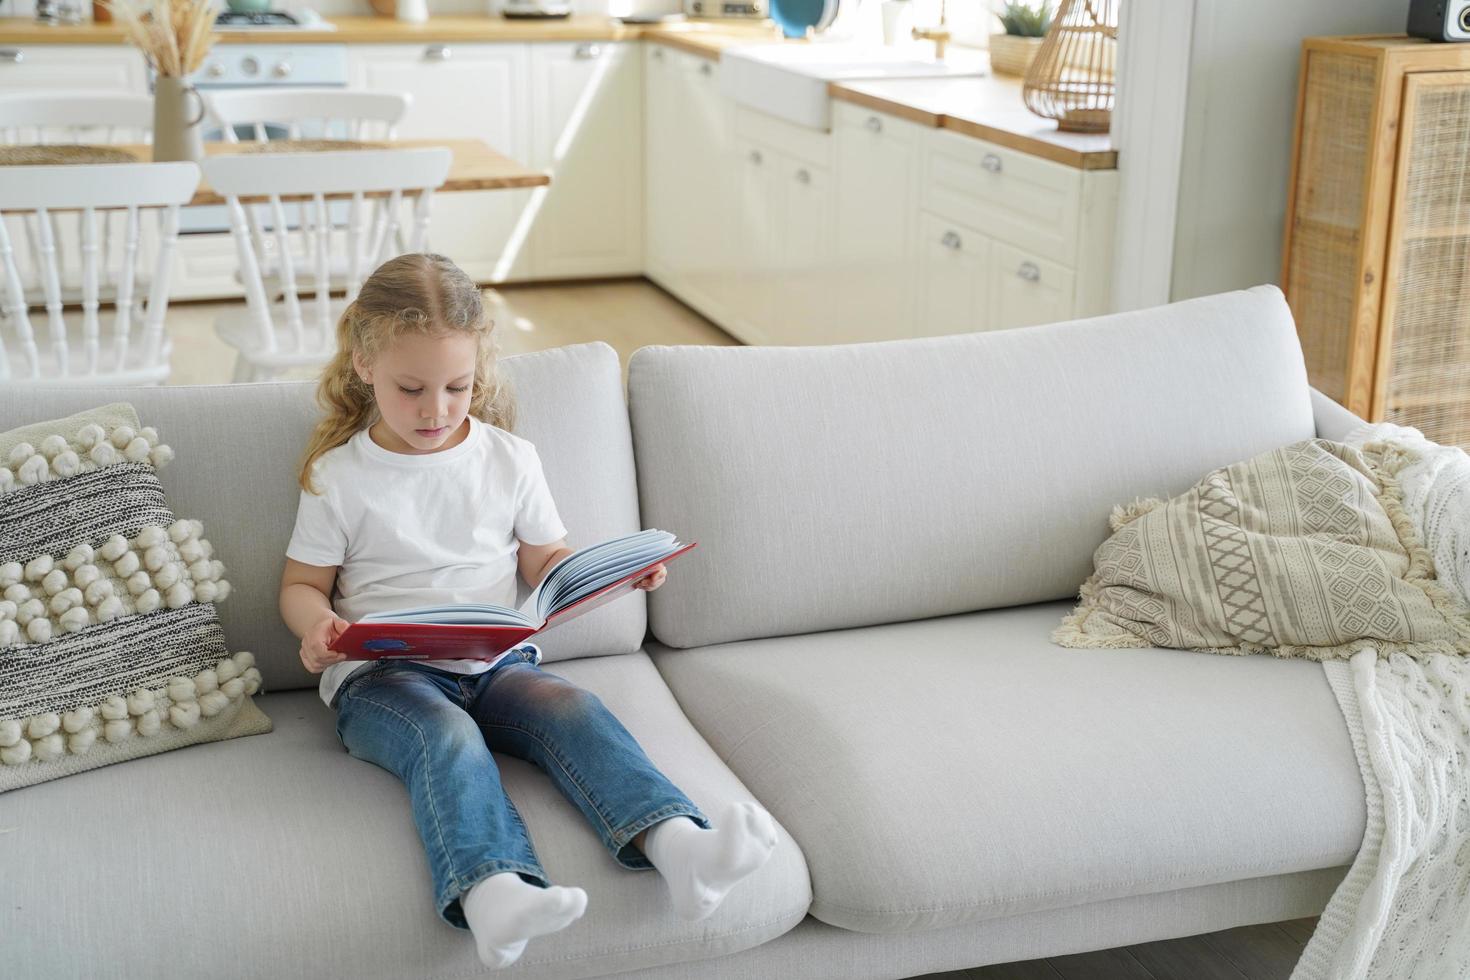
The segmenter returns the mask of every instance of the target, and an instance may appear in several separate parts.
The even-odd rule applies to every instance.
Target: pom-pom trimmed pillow
[[[228,653],[213,603],[228,597],[230,586],[199,521],[174,518],[155,471],[174,455],[153,429],[141,427],[132,405],[118,404],[0,434],[0,792],[195,743],[268,732],[272,723],[250,700],[262,682],[250,652]]]
[[[1357,448],[1320,439],[1297,443],[1211,473],[1189,491],[1166,502],[1148,499],[1114,511],[1111,522],[1114,533],[1095,553],[1095,574],[1080,588],[1081,602],[1052,635],[1055,642],[1067,647],[1161,647],[1237,654],[1268,653],[1319,660],[1346,657],[1368,647],[1385,654],[1470,653],[1470,610],[1437,582],[1433,562],[1404,508],[1395,474],[1415,458],[1403,448],[1386,442]]]

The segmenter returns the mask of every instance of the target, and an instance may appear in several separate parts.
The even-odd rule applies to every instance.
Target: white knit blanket
[[[1349,660],[1322,663],[1347,723],[1367,794],[1367,825],[1363,844],[1348,874],[1331,899],[1292,976],[1292,980],[1461,980],[1470,976],[1470,660],[1438,654],[1423,662],[1398,654],[1383,660],[1367,649]],[[1399,472],[1404,503],[1433,557],[1440,582],[1470,603],[1470,458],[1460,450],[1430,444],[1415,430],[1382,424],[1362,427],[1345,440],[1355,445],[1390,438],[1416,451],[1420,459]]]

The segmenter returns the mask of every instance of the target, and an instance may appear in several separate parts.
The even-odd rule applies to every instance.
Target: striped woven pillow
[[[1360,649],[1411,655],[1470,653],[1470,611],[1437,581],[1433,561],[1403,507],[1397,473],[1412,457],[1385,443],[1358,448],[1321,439],[1292,444],[1208,474],[1194,488],[1166,502],[1152,499],[1115,509],[1111,522],[1114,532],[1095,552],[1095,573],[1081,586],[1081,602],[1052,635],[1062,646],[1107,648],[1155,646],[1236,654],[1266,653],[1317,660],[1349,657]]]
[[[213,604],[229,596],[230,586],[199,521],[174,517],[155,471],[174,456],[153,429],[142,427],[131,404],[115,404],[66,418],[0,433],[0,792],[191,744],[270,731],[271,722],[250,699],[262,683],[250,652],[229,653]]]

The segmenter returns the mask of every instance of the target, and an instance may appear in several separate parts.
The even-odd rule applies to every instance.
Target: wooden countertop
[[[1057,131],[1054,123],[1032,114],[1023,103],[1020,78],[989,75],[980,77],[874,80],[830,83],[829,92],[833,98],[857,104],[932,127],[951,130],[1080,169],[1116,169],[1118,159],[1109,134],[1077,134]]]
[[[406,43],[633,40],[647,37],[717,59],[720,49],[729,44],[752,39],[773,40],[775,28],[767,22],[723,21],[690,21],[659,25],[627,25],[605,17],[581,14],[564,19],[511,19],[481,15],[435,15],[422,24],[402,23],[393,18],[372,16],[348,16],[327,18],[337,30],[221,31],[219,43]],[[124,32],[115,24],[41,25],[29,18],[0,18],[0,45],[81,44],[125,44]]]

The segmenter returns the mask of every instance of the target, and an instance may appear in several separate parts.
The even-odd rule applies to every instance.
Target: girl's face
[[[362,380],[373,387],[381,418],[370,430],[370,437],[389,451],[410,454],[432,453],[455,446],[465,439],[479,340],[471,334],[447,333],[404,334],[369,364],[354,353],[354,366]]]

